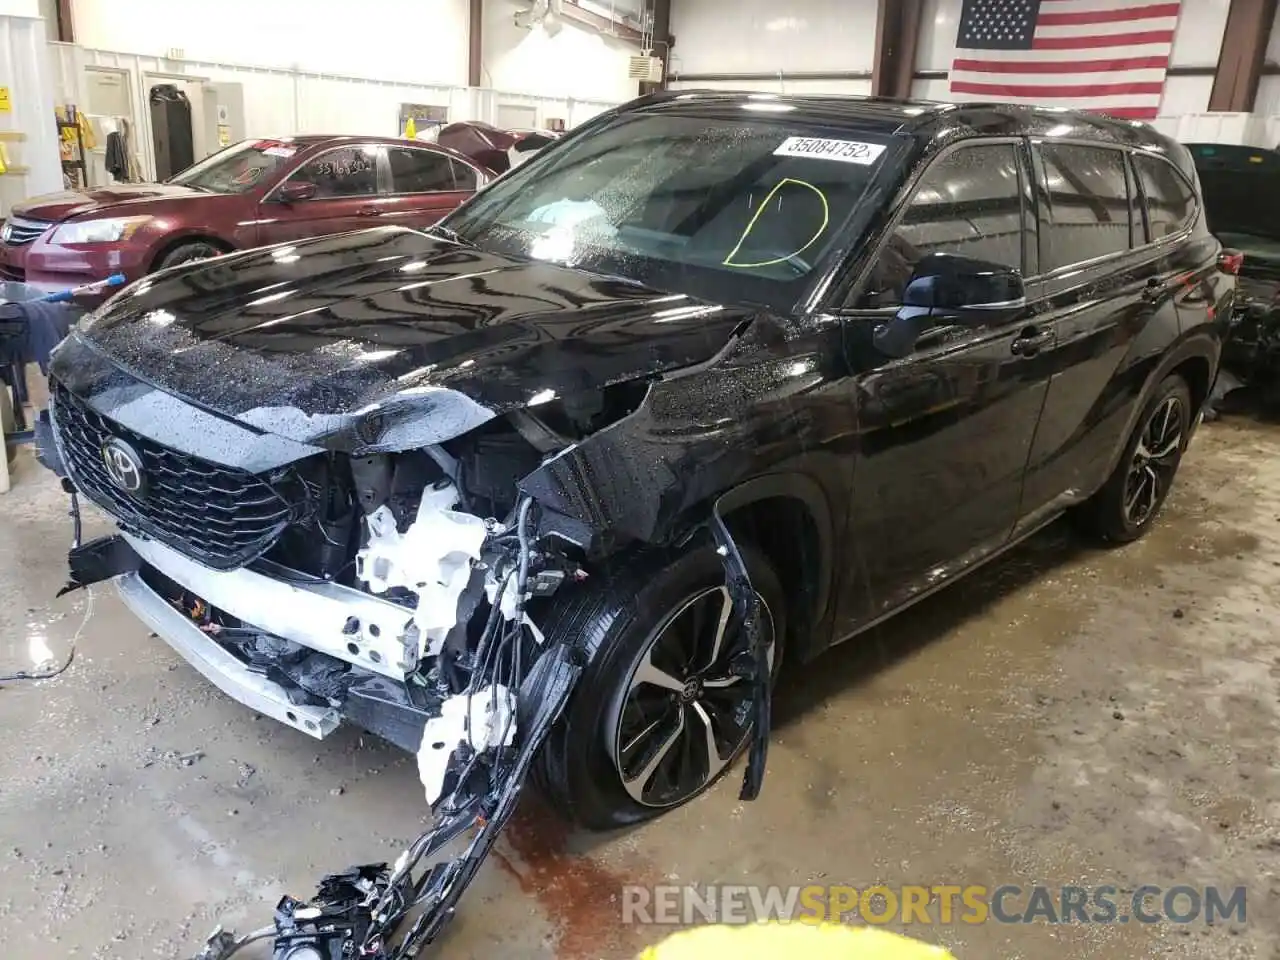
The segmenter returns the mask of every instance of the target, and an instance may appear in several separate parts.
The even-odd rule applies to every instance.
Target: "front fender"
[[[772,343],[755,328],[734,349],[706,365],[655,382],[637,411],[555,456],[519,482],[521,492],[534,498],[542,507],[591,532],[595,546],[608,553],[630,542],[668,544],[708,517],[711,505],[720,499],[723,513],[765,496],[796,491],[825,530],[837,529],[844,515],[830,506],[847,500],[853,458],[841,450],[841,437],[853,437],[851,412],[841,391],[838,324]]]

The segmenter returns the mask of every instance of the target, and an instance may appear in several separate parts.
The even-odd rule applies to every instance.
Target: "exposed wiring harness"
[[[41,681],[55,678],[65,672],[72,664],[76,656],[78,644],[88,624],[94,610],[95,594],[89,587],[86,591],[86,597],[84,613],[81,621],[70,641],[70,648],[65,660],[60,663],[41,670],[23,670],[0,676],[0,684],[21,681]],[[82,527],[78,501],[74,490],[71,490],[71,515],[73,522],[73,549],[81,545]]]
[[[410,960],[439,936],[513,811],[535,757],[565,708],[586,664],[585,652],[575,643],[562,640],[547,645],[525,617],[532,569],[536,560],[532,501],[526,497],[517,505],[514,542],[504,530],[493,541],[505,547],[491,575],[497,588],[463,688],[469,719],[472,698],[488,689],[491,711],[496,710],[499,687],[516,692],[514,711],[507,711],[500,731],[474,749],[469,736],[452,752],[444,796],[434,805],[432,826],[405,849],[393,866],[369,864],[323,878],[315,897],[306,903],[287,896],[278,903],[274,924],[241,938],[218,928],[193,960],[226,960],[248,943],[274,936],[274,960],[303,956],[325,960]],[[769,730],[769,669],[765,641],[759,625],[759,606],[744,560],[717,511],[708,521],[721,557],[738,627],[743,630],[748,644],[735,670],[752,684],[754,733],[741,796],[752,800],[760,790]],[[469,831],[474,831],[460,855],[419,868]],[[505,746],[513,721],[519,738],[516,747]],[[514,603],[503,613],[512,580],[515,587]],[[525,653],[531,642],[535,654],[525,671]],[[403,937],[399,933],[415,910],[419,911]]]
[[[436,805],[432,827],[412,842],[389,870],[385,864],[373,864],[323,878],[315,900],[305,903],[286,896],[277,907],[275,923],[242,938],[218,928],[207,940],[195,960],[225,960],[250,943],[275,936],[275,957],[287,957],[301,945],[311,946],[319,957],[358,957],[373,960],[407,960],[438,936],[513,811],[533,760],[564,707],[584,665],[584,654],[563,641],[541,650],[526,667],[526,648],[535,635],[526,628],[525,610],[535,556],[532,500],[525,498],[517,505],[514,538],[505,533],[494,540],[506,548],[493,575],[497,590],[471,662],[470,677],[458,695],[467,697],[467,717],[471,716],[471,699],[487,691],[491,711],[497,711],[499,688],[516,693],[514,710],[506,710],[501,727],[477,750],[464,740],[453,754],[457,764],[451,787]],[[475,830],[462,854],[420,870],[420,866],[470,830]],[[393,943],[412,911],[420,910],[408,932]],[[519,733],[519,746],[505,747],[513,725]],[[513,582],[516,597],[505,615],[503,609]]]

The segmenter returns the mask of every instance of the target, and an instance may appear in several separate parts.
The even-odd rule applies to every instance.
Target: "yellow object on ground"
[[[857,927],[834,924],[812,925],[801,923],[757,924],[742,926],[707,926],[682,931],[643,951],[636,960],[785,960],[793,957],[799,960],[956,960],[947,950],[872,927]]]

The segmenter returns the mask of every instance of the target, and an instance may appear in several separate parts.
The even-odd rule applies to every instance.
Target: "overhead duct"
[[[518,28],[531,30],[540,25],[548,34],[555,36],[567,21],[597,30],[602,34],[642,46],[642,29],[645,18],[642,8],[628,4],[620,4],[612,0],[606,4],[589,0],[527,0],[528,6],[514,14],[514,23]]]
[[[534,0],[529,7],[516,13],[514,17],[515,25],[523,29],[533,29],[540,25],[548,35],[553,36],[559,33],[563,26],[563,0]]]

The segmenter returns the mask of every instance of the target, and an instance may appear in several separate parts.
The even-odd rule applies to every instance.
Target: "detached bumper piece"
[[[209,637],[186,615],[158,595],[138,572],[129,572],[116,581],[120,597],[135,615],[208,680],[229,696],[248,707],[316,738],[327,736],[341,723],[341,716],[336,709],[292,702],[288,690],[259,673],[254,671]]]
[[[301,956],[332,960],[357,957],[366,960],[407,960],[438,937],[513,812],[534,758],[569,699],[583,668],[582,653],[564,643],[547,650],[532,667],[520,691],[524,732],[521,747],[495,762],[486,777],[461,776],[431,829],[402,854],[392,871],[383,864],[365,865],[323,878],[314,899],[304,903],[285,896],[278,906],[273,926],[239,938],[218,928],[193,960],[227,960],[249,943],[273,937],[273,960]],[[473,827],[474,835],[461,856],[433,864],[414,877],[417,866]],[[394,943],[412,911],[422,910],[399,942]],[[481,793],[467,789],[479,782],[485,785]]]

